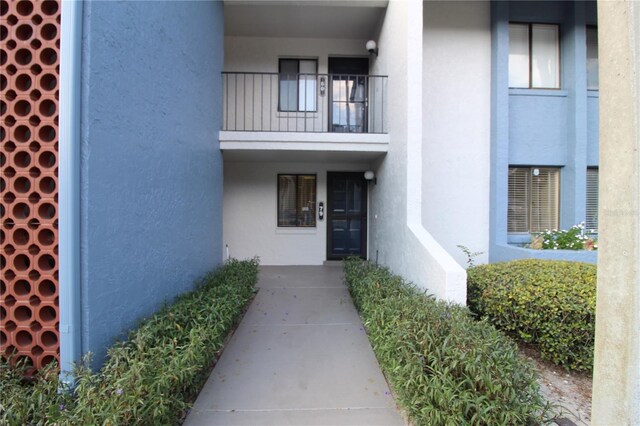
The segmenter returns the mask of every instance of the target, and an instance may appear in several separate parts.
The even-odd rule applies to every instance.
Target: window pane
[[[528,25],[520,24],[509,24],[509,87],[520,88],[529,88],[529,29]]]
[[[332,85],[332,100],[335,102],[339,101],[341,102],[345,102],[348,100],[348,96],[353,87],[353,81],[348,79],[344,76],[333,76]]]
[[[598,39],[597,28],[593,27],[588,27],[586,32],[587,38],[587,88],[590,90],[598,90],[599,84],[598,57]]]
[[[316,65],[317,64],[315,60],[299,60],[299,72],[302,74],[317,74]]]
[[[558,229],[559,203],[559,169],[553,169],[533,168],[531,175],[531,187],[530,191],[531,195],[530,206],[530,232],[541,232],[550,229]],[[536,170],[539,170],[536,176]]]
[[[528,218],[529,212],[529,186],[530,168],[509,168],[508,187],[508,232],[513,233],[525,233],[529,232],[529,222]]]
[[[297,222],[296,207],[296,175],[280,175],[278,183],[278,226],[296,226]]]
[[[317,74],[316,65],[316,61],[312,60],[300,60],[299,65],[300,72],[299,83],[299,111],[316,111],[316,72]]]
[[[298,226],[315,226],[315,211],[316,193],[315,195],[316,187],[316,177],[312,175],[302,175],[298,177],[298,191],[297,195],[298,199],[298,204],[297,208],[298,212]]]
[[[532,57],[532,87],[541,88],[559,88],[559,48],[558,25],[547,25],[537,24],[532,26],[532,43],[531,47]]]
[[[587,171],[586,196],[586,215],[585,226],[588,232],[598,232],[598,191],[599,173],[597,168],[589,168]]]
[[[279,89],[280,101],[279,109],[282,111],[297,111],[298,90],[298,60],[282,59],[280,61],[280,73],[279,77],[280,85]]]

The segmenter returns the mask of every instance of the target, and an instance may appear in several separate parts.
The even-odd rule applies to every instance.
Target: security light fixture
[[[366,42],[366,48],[370,54],[375,54],[377,57],[378,55],[378,49],[376,41],[372,40],[370,40]]]
[[[375,175],[374,171],[369,170],[364,172],[364,177],[366,181],[370,183],[371,181],[375,186],[377,183],[377,179],[375,176]]]

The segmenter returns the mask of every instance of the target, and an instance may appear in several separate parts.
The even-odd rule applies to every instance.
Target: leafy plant
[[[61,411],[70,404],[71,396],[69,392],[59,392],[59,388],[62,384],[57,380],[58,368],[55,362],[49,364],[30,377],[25,373],[31,368],[21,361],[14,363],[11,355],[7,358],[0,357],[0,382],[2,391],[0,395],[0,424],[7,425],[22,425],[30,423],[44,424],[49,421],[52,425],[59,420]]]
[[[465,246],[463,245],[457,245],[458,249],[459,247],[467,257],[467,264],[468,268],[471,268],[475,266],[475,258],[483,254],[485,252],[471,252],[471,250]]]
[[[596,286],[596,265],[576,262],[527,259],[479,266],[468,270],[468,284],[467,299],[469,308],[480,316],[489,320],[497,327],[527,342],[538,345],[542,357],[569,369],[591,371],[593,362]]]
[[[451,425],[538,424],[549,416],[549,407],[540,394],[534,370],[518,355],[516,345],[486,321],[475,321],[465,307],[436,300],[383,268],[355,258],[345,263],[345,279],[368,332],[369,338],[380,364],[396,394],[398,403],[405,409],[413,424],[436,425]]]
[[[0,409],[0,423],[12,425],[33,424],[92,424],[115,425],[138,424],[142,425],[176,424],[203,384],[210,368],[219,354],[226,336],[239,319],[244,307],[252,296],[257,279],[258,263],[256,259],[247,261],[231,260],[217,271],[210,273],[198,282],[196,290],[181,296],[170,306],[166,306],[131,332],[128,340],[117,343],[109,349],[107,360],[99,372],[89,370],[89,358],[75,370],[76,385],[73,396],[67,393],[57,394],[59,382],[54,370],[43,370],[32,383],[23,382],[20,371],[9,367],[6,360],[0,365],[3,393]]]
[[[585,231],[585,225],[583,221],[582,223],[573,226],[568,230],[547,230],[541,233],[534,235],[529,248],[535,249],[568,250],[597,250],[597,240],[593,237],[587,235]]]

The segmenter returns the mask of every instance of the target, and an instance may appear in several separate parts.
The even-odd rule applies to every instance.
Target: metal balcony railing
[[[223,72],[223,102],[224,108],[223,131],[275,132],[327,132],[350,133],[388,133],[387,116],[387,76],[369,75],[249,73],[245,72]]]

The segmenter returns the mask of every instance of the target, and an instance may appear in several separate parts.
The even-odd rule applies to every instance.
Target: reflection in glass
[[[509,87],[518,88],[529,88],[529,26],[525,24],[509,24]]]
[[[546,25],[538,24],[532,26],[532,40],[531,44],[532,60],[532,87],[541,88],[559,88],[559,50],[558,25]]]
[[[344,132],[361,133],[366,131],[365,113],[366,103],[366,78],[363,76],[358,76],[334,75],[332,79],[332,132]]]

